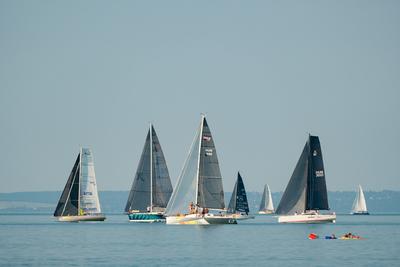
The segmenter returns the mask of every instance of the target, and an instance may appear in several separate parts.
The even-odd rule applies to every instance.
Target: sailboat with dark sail
[[[105,217],[101,212],[100,204],[98,194],[94,168],[93,152],[88,148],[80,148],[80,151],[74,165],[58,203],[54,215],[60,221],[72,222],[87,221],[104,221]]]
[[[202,115],[201,122],[178,180],[166,209],[166,224],[196,224],[200,225],[213,224],[236,224],[236,220],[232,215],[225,212],[224,194],[220,169],[214,142],[209,126],[204,115]]]
[[[125,211],[128,215],[131,222],[160,222],[165,221],[164,212],[173,190],[168,170],[163,152],[158,138],[153,126],[150,125],[143,150],[136,173],[126,205]]]
[[[266,184],[264,187],[264,189],[260,206],[258,214],[262,214],[262,215],[266,214],[270,214],[274,213],[274,208],[271,193],[269,186]]]
[[[307,141],[293,173],[280,202],[276,211],[279,215],[278,222],[283,223],[317,223],[336,222],[336,214],[320,214],[319,210],[329,210],[328,200],[324,168],[321,148],[318,136],[309,135],[308,141]]]
[[[247,199],[247,196],[243,180],[239,172],[238,172],[236,181],[228,207],[227,212],[233,215],[237,220],[252,219],[254,218],[254,216],[250,216],[249,213],[249,207]]]
[[[369,212],[368,212],[365,198],[361,185],[359,185],[356,197],[353,203],[352,214],[355,215],[369,215]]]

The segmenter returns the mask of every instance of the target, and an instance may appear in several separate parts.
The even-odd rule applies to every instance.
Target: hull
[[[93,221],[103,221],[107,218],[103,215],[84,215],[80,216],[63,216],[57,217],[58,221],[63,222],[74,222]]]
[[[236,224],[237,222],[236,218],[233,217],[233,215],[219,215],[207,214],[203,215],[199,214],[191,214],[187,215],[171,216],[166,217],[166,224],[175,225],[200,225],[221,224]]]
[[[360,212],[353,212],[352,215],[369,215],[369,212],[367,211],[364,211]]]
[[[279,216],[278,218],[278,222],[281,223],[313,223],[311,224],[320,223],[335,223],[336,221],[336,215],[334,214],[300,214],[298,215],[289,215]]]
[[[251,215],[241,214],[233,214],[233,218],[234,218],[239,221],[240,220],[255,219],[255,216]]]
[[[270,211],[268,210],[266,211],[259,211],[258,214],[263,215],[274,214],[274,211]]]
[[[128,214],[129,220],[131,222],[149,223],[158,222],[165,222],[165,219],[162,213],[154,213],[147,212],[149,213],[132,213]]]

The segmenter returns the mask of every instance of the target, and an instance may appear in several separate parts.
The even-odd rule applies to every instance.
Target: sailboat
[[[234,215],[234,217],[238,220],[242,220],[247,219],[254,218],[254,216],[249,216],[249,207],[245,188],[242,177],[241,176],[239,172],[238,172],[236,181],[232,194],[228,207],[227,212]]]
[[[58,218],[59,221],[73,222],[86,221],[104,221],[106,217],[101,212],[100,204],[98,194],[94,168],[93,152],[88,148],[80,148],[80,151],[71,172],[64,189],[62,193],[55,211],[54,216]]]
[[[190,151],[166,209],[166,224],[195,224],[199,225],[216,224],[237,224],[236,220],[232,215],[225,212],[224,194],[220,169],[213,138],[210,129],[206,120],[205,115],[202,115],[200,125],[191,146]]]
[[[266,184],[264,187],[264,189],[261,202],[258,214],[270,214],[274,213],[274,208],[271,193],[269,186]]]
[[[165,209],[172,193],[172,186],[168,170],[163,152],[158,138],[153,126],[151,123],[147,134],[144,146],[137,170],[126,205],[125,210],[131,222],[160,222],[165,221],[164,214]]]
[[[352,214],[355,215],[369,215],[369,213],[367,209],[366,203],[363,191],[361,185],[359,185],[357,194],[355,199],[353,203]]]
[[[324,168],[321,148],[318,136],[309,135],[308,141],[307,141],[293,173],[280,202],[276,211],[279,215],[278,222],[283,223],[323,223],[336,221],[336,214],[320,214],[319,210],[329,210],[328,200]]]

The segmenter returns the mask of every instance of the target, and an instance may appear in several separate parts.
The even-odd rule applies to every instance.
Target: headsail
[[[328,202],[324,168],[321,149],[319,139],[317,136],[312,136],[310,135],[301,155],[276,211],[277,214],[294,214],[295,212],[300,213],[309,210],[325,210],[329,209]]]
[[[151,125],[146,137],[145,143],[139,163],[131,189],[125,209],[125,213],[131,210],[147,211],[148,208],[152,209],[154,207],[165,208],[172,193],[172,187],[166,163],[162,149],[153,126]]]
[[[80,213],[87,214],[97,214],[101,213],[100,202],[99,202],[97,186],[95,175],[93,155],[91,149],[87,148],[81,148],[81,168],[80,191]]]
[[[218,160],[212,135],[204,115],[203,114],[199,128],[193,141],[187,158],[171,197],[166,210],[166,215],[174,215],[180,213],[186,213],[188,205],[192,202],[200,207],[208,208],[225,209],[222,181]]]
[[[248,213],[249,209],[246,192],[242,178],[239,172],[238,173],[237,178],[228,207],[228,212],[230,213],[243,212]]]
[[[367,209],[365,198],[361,185],[359,185],[356,197],[354,201],[352,211],[353,209],[353,213],[364,213],[368,212]]]
[[[80,153],[76,160],[68,179],[63,191],[59,200],[55,211],[53,216],[60,217],[58,216],[78,215],[79,203],[79,188],[80,178],[79,180],[80,172]]]

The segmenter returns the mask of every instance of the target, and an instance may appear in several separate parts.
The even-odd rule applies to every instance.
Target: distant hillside
[[[43,192],[27,192],[5,193],[0,193],[0,213],[21,213],[30,212],[47,213],[52,214],[60,196],[61,192],[53,191]],[[400,191],[366,191],[365,195],[369,211],[372,213],[400,213]],[[101,191],[99,194],[101,205],[104,213],[122,213],[124,209],[129,192],[127,191]],[[348,191],[337,191],[333,192],[329,192],[329,201],[331,210],[341,213],[349,213],[356,193]],[[248,192],[248,200],[251,212],[255,212],[258,210],[262,195],[260,192]],[[271,194],[276,208],[282,195],[282,191]],[[225,193],[225,202],[228,203],[232,192]]]

